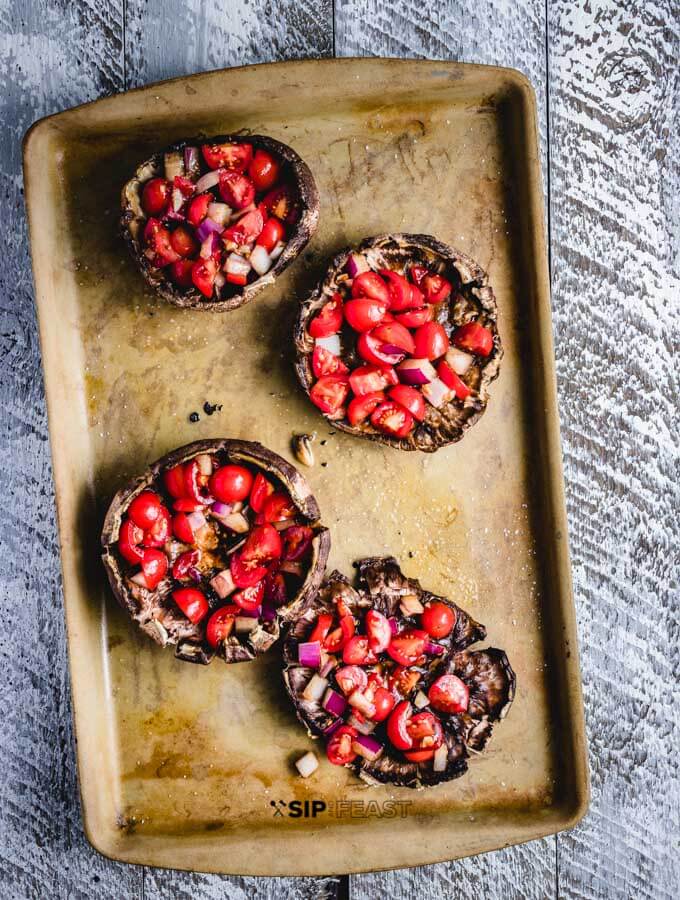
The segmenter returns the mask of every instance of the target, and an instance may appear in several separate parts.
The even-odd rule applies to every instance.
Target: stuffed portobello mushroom
[[[318,191],[309,168],[292,148],[267,136],[234,134],[179,142],[141,163],[122,191],[122,234],[147,283],[165,299],[178,306],[217,311],[232,310],[252,300],[296,258],[316,230],[319,213]]]
[[[461,439],[487,408],[489,384],[497,377],[502,351],[497,325],[497,303],[485,272],[472,259],[429,235],[396,233],[367,238],[355,250],[347,249],[334,258],[323,280],[302,305],[295,332],[296,369],[300,382],[314,404],[339,429],[404,450],[432,451]]]
[[[395,558],[370,558],[359,562],[357,588],[336,571],[325,580],[313,604],[291,626],[284,647],[284,681],[300,719],[312,737],[324,738],[329,762],[350,767],[367,783],[388,783],[415,788],[433,785],[465,774],[469,756],[485,748],[495,722],[504,717],[514,697],[515,677],[504,651],[493,648],[478,650],[469,647],[486,636],[486,629],[453,602],[424,590],[418,581],[404,577]]]
[[[278,639],[282,623],[300,617],[315,595],[322,580],[330,546],[329,532],[321,525],[318,505],[305,479],[291,464],[258,443],[227,439],[196,441],[161,458],[114,496],[106,515],[102,533],[103,561],[114,595],[144,632],[161,645],[174,645],[177,658],[207,665],[216,654],[228,662],[247,661],[266,651]]]

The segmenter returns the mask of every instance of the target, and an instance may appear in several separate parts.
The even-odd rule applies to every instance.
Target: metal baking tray
[[[109,857],[142,864],[239,874],[313,875],[418,865],[487,851],[572,827],[588,808],[588,777],[563,488],[534,94],[525,77],[513,70],[447,63],[372,59],[293,62],[220,71],[169,81],[62,112],[33,125],[25,140],[25,177],[55,479],[84,826],[91,844]],[[313,778],[301,780],[291,762],[312,745],[297,722],[282,684],[277,650],[250,664],[202,668],[179,662],[139,634],[110,596],[99,559],[98,538],[104,511],[114,490],[160,455],[192,439],[225,436],[257,440],[289,458],[292,431],[318,431],[316,467],[306,472],[333,538],[330,564],[349,574],[355,558],[390,552],[429,589],[449,596],[488,626],[488,643],[505,649],[517,674],[516,701],[484,753],[461,779],[425,791],[362,785],[346,770],[323,763]],[[460,443],[431,454],[401,452],[333,431],[304,397],[293,374],[290,336],[297,303],[324,271],[325,261],[345,245],[384,231],[429,232],[470,254],[488,271],[497,297],[505,357],[485,415]],[[293,146],[311,166],[321,193],[321,225],[303,256],[256,302],[227,314],[179,310],[159,301],[146,289],[117,232],[119,190],[136,165],[157,148],[183,136],[241,130],[269,134]],[[205,400],[223,405],[212,417],[201,412]]]

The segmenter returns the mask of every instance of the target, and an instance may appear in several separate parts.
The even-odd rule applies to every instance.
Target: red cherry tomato
[[[418,328],[415,334],[415,346],[413,354],[416,358],[426,358],[429,360],[437,359],[445,354],[449,347],[449,339],[442,325],[437,322],[430,322]]]
[[[373,696],[373,703],[375,711],[372,717],[372,721],[380,722],[384,721],[390,714],[395,705],[396,700],[393,694],[384,687],[379,686],[374,689]]]
[[[403,753],[410,762],[422,762],[431,758],[436,750],[443,743],[443,731],[439,720],[431,711],[422,711],[412,716],[407,723],[406,729],[413,742],[412,749]]]
[[[310,392],[310,400],[324,413],[332,416],[338,414],[346,401],[349,393],[349,385],[347,375],[326,375],[317,380]]]
[[[308,327],[309,333],[312,337],[317,338],[326,337],[336,333],[341,329],[343,318],[343,306],[341,294],[336,293],[329,301],[325,303],[318,314],[313,318]]]
[[[368,365],[359,367],[353,370],[349,377],[350,388],[357,397],[366,394],[381,391],[389,384],[395,384],[395,376],[398,380],[395,370],[391,367]]]
[[[285,230],[279,219],[270,216],[264,224],[260,232],[256,242],[258,245],[262,246],[270,253],[278,243],[284,239],[285,235]]]
[[[362,273],[353,279],[352,288],[352,298],[367,297],[378,301],[387,308],[390,306],[390,294],[387,286],[381,277],[375,272],[370,271]]]
[[[247,168],[253,156],[253,150],[252,145],[245,143],[225,143],[221,144],[206,144],[201,146],[201,151],[207,165],[212,169],[225,168],[237,172],[242,172]]]
[[[469,353],[481,356],[488,356],[491,352],[493,348],[493,335],[491,331],[485,327],[475,322],[470,322],[458,328],[454,333],[452,337],[455,346]]]
[[[411,287],[411,295],[412,299],[411,306],[413,308],[419,308],[425,305],[425,300],[424,296],[422,292],[417,285],[413,284]]]
[[[142,540],[144,536],[143,530],[134,524],[131,519],[126,518],[123,522],[120,528],[118,544],[118,550],[127,562],[134,564],[141,564],[143,556],[143,551],[140,546]]]
[[[209,605],[205,596],[201,591],[195,588],[184,587],[174,590],[171,595],[173,599],[182,612],[192,623],[196,624],[202,620],[209,611]]]
[[[161,217],[166,210],[170,199],[171,186],[164,178],[151,178],[144,186],[142,193],[141,203],[144,210],[148,216]]]
[[[257,513],[262,512],[267,497],[274,493],[274,486],[263,476],[261,472],[258,472],[254,480],[249,500],[249,504],[253,511]]]
[[[366,613],[365,623],[368,639],[369,649],[375,653],[383,652],[388,646],[392,638],[392,631],[388,619],[381,613],[375,609],[371,609]]]
[[[233,580],[237,587],[242,588],[252,587],[257,584],[266,576],[268,571],[266,566],[260,565],[256,562],[243,560],[240,552],[236,552],[232,554],[230,561],[230,570]]]
[[[191,275],[194,286],[205,296],[209,298],[212,296],[214,285],[218,270],[218,263],[214,258],[200,259],[193,264]]]
[[[344,694],[349,695],[356,690],[364,691],[368,683],[368,677],[366,671],[357,665],[348,665],[336,669],[334,673],[337,683]]]
[[[294,518],[296,513],[296,508],[290,496],[286,492],[278,491],[270,495],[265,501],[260,517],[263,520],[257,524],[280,522]]]
[[[295,224],[298,220],[300,211],[297,193],[293,187],[287,184],[275,188],[267,193],[259,204],[260,208],[270,216],[274,216],[283,222],[290,225]]]
[[[438,601],[433,601],[426,604],[423,612],[421,616],[421,624],[423,629],[427,632],[430,637],[437,639],[447,637],[451,632],[456,622],[457,617],[455,610],[446,604]]]
[[[316,378],[333,374],[347,375],[349,371],[347,367],[340,358],[323,347],[315,345],[312,356],[312,369]]]
[[[159,516],[150,528],[145,531],[141,546],[148,547],[162,547],[169,538],[171,529],[171,519],[170,514],[166,507],[161,505]]]
[[[168,568],[168,560],[165,554],[161,550],[150,548],[144,551],[141,565],[147,589],[151,591],[155,590],[166,575]]]
[[[135,497],[130,504],[127,511],[129,517],[138,527],[145,530],[151,527],[156,521],[161,514],[161,500],[158,494],[149,490],[145,490]]]
[[[233,503],[245,500],[250,494],[254,480],[253,476],[247,468],[237,465],[224,465],[219,468],[210,476],[209,485],[210,494],[223,503]]]
[[[330,762],[335,765],[345,765],[353,762],[357,755],[352,748],[352,744],[354,739],[358,733],[355,728],[346,725],[342,725],[334,731],[329,740],[326,748],[327,756]]]
[[[313,532],[311,528],[307,526],[294,526],[285,529],[283,533],[284,549],[283,556],[285,560],[296,561],[304,558],[308,553],[312,546]]]
[[[176,538],[183,543],[191,544],[194,540],[194,533],[189,521],[187,514],[183,512],[178,512],[172,519],[172,531]]]
[[[417,670],[408,668],[403,666],[398,666],[393,672],[389,679],[390,689],[398,691],[403,696],[408,696],[414,688],[420,679],[421,675]]]
[[[371,424],[380,431],[388,435],[403,438],[407,436],[412,430],[414,425],[414,421],[411,413],[399,405],[391,401],[385,401],[377,407],[371,415]]]
[[[348,301],[344,305],[344,315],[347,322],[356,332],[365,332],[369,331],[381,322],[387,310],[387,305],[373,298],[367,297],[359,297]]]
[[[421,306],[409,309],[395,315],[395,321],[407,328],[417,328],[434,319],[434,309],[431,304],[426,306]]]
[[[457,714],[467,711],[469,703],[469,688],[460,678],[453,674],[449,674],[438,677],[429,688],[428,697],[431,705],[437,710],[450,714]]]
[[[375,409],[379,405],[385,400],[385,394],[381,391],[378,391],[360,395],[352,399],[348,405],[347,416],[350,425],[355,426],[365,421]]]
[[[420,285],[421,282],[424,276],[428,273],[428,269],[425,267],[417,265],[410,266],[410,275],[413,281],[416,285]]]
[[[170,240],[171,236],[169,230],[156,219],[150,218],[147,222],[144,231],[144,238],[148,246],[153,252],[152,264],[159,268],[167,266],[179,260],[181,258],[173,248]]]
[[[397,322],[379,325],[370,334],[378,341],[404,351],[407,354],[412,354],[415,348],[414,340],[407,328]]]
[[[198,242],[187,228],[181,225],[173,231],[170,236],[170,243],[173,249],[182,257],[192,257],[198,252],[199,248]]]
[[[433,304],[439,303],[448,298],[451,293],[452,287],[450,282],[440,275],[432,273],[427,273],[422,279],[419,285],[428,303]]]
[[[204,510],[205,506],[208,501],[198,501],[186,497],[182,497],[173,502],[173,509],[178,512],[187,513],[195,512]]]
[[[394,708],[387,722],[387,735],[390,741],[396,749],[402,750],[407,750],[413,747],[413,739],[407,730],[407,726],[411,716],[412,708],[409,701],[403,700],[398,703]]]
[[[169,272],[171,280],[180,287],[187,289],[193,286],[192,276],[193,260],[187,259],[180,259],[170,265]]]
[[[441,360],[437,366],[437,373],[441,381],[454,392],[459,399],[464,399],[471,394],[471,389],[462,380],[445,360]]]
[[[342,649],[353,637],[355,629],[355,622],[353,616],[346,614],[340,617],[339,627],[328,633],[323,642],[323,648],[330,653],[335,653]]]
[[[163,480],[165,488],[172,498],[179,498],[185,495],[184,473],[182,464],[178,464],[163,472]]]
[[[181,581],[187,578],[191,569],[196,566],[200,559],[200,551],[196,549],[183,552],[179,555],[173,564],[172,569],[172,575],[175,580]]]
[[[255,612],[261,607],[264,596],[265,589],[264,580],[253,586],[234,593],[232,597],[235,604],[245,611],[250,613]]]
[[[192,199],[188,206],[187,213],[187,221],[195,227],[199,226],[207,216],[208,205],[214,200],[213,195],[207,192],[198,195]]]
[[[222,199],[234,210],[239,210],[249,206],[255,200],[255,187],[252,181],[245,175],[231,171],[220,173],[219,188],[219,192]]]
[[[333,615],[326,613],[320,613],[317,618],[314,627],[307,640],[309,642],[323,641],[330,630],[333,620]]]
[[[186,497],[202,505],[207,505],[215,501],[208,489],[208,478],[201,473],[197,459],[192,459],[184,465],[185,498]],[[177,504],[173,505],[177,508]]]
[[[362,359],[371,364],[381,367],[391,367],[402,361],[405,355],[404,351],[395,349],[390,352],[388,345],[374,337],[373,332],[360,334],[357,343],[357,352]]]
[[[352,665],[365,665],[373,662],[375,658],[373,654],[370,650],[367,637],[362,635],[354,635],[344,644],[342,657],[345,664]]]
[[[229,604],[221,608],[214,612],[208,621],[206,628],[206,639],[210,646],[216,649],[222,642],[228,638],[232,631],[234,626],[235,618],[239,613],[239,607],[233,604]]]
[[[406,667],[417,664],[425,652],[425,647],[428,641],[428,634],[424,631],[417,629],[407,629],[393,636],[390,644],[387,648],[387,654],[399,664]]]
[[[254,527],[249,534],[241,550],[241,558],[244,563],[257,565],[264,564],[281,557],[283,548],[281,538],[278,531],[271,524],[265,524]]]
[[[252,210],[244,215],[222,233],[221,237],[227,249],[232,250],[238,250],[243,247],[252,243],[261,233],[263,226],[263,218],[259,210]]]
[[[413,305],[412,285],[404,276],[390,270],[380,270],[380,274],[387,280],[388,286],[390,311],[397,312],[406,309]]]
[[[260,192],[269,191],[278,180],[280,173],[280,163],[273,155],[263,149],[256,150],[253,158],[248,168],[248,173],[254,184],[257,191]]]
[[[180,191],[180,192],[184,198],[190,197],[194,194],[195,188],[195,183],[188,177],[178,175],[173,178],[173,187]]]
[[[389,397],[402,407],[410,412],[414,419],[418,421],[424,421],[426,410],[424,398],[420,391],[411,386],[402,384],[389,388],[388,393]]]

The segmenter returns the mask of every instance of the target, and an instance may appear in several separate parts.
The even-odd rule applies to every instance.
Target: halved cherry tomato
[[[328,633],[324,640],[322,645],[324,649],[331,653],[335,653],[342,649],[353,637],[355,629],[355,622],[353,616],[349,615],[342,615],[339,623],[339,627]]]
[[[394,313],[408,308],[413,305],[412,284],[403,276],[396,272],[386,269],[379,272],[388,283],[389,301],[390,310]]]
[[[388,352],[385,344],[374,337],[371,332],[360,334],[357,343],[357,352],[362,359],[371,364],[378,366],[393,366],[403,360],[405,352],[400,350],[393,352]]]
[[[407,328],[395,321],[394,323],[382,324],[378,326],[371,331],[371,336],[380,342],[403,351],[407,354],[414,354],[415,345],[413,337]]]
[[[392,638],[392,631],[388,619],[381,613],[377,610],[371,609],[366,613],[365,623],[370,650],[376,653],[384,651],[388,646]]]
[[[372,717],[372,721],[380,722],[384,721],[390,714],[395,705],[396,700],[393,694],[383,686],[376,686],[373,692],[373,703],[375,711]]]
[[[190,288],[193,286],[192,275],[192,270],[194,261],[189,259],[180,259],[170,265],[169,271],[170,277],[174,283],[183,288]]]
[[[362,273],[353,279],[352,288],[352,298],[367,297],[377,300],[387,308],[390,306],[390,294],[387,286],[382,278],[375,272],[370,271]]]
[[[226,249],[234,251],[252,243],[261,233],[263,226],[263,218],[261,212],[256,209],[245,214],[222,233],[221,238],[225,245]]]
[[[425,403],[422,393],[415,388],[407,385],[402,384],[393,387],[388,390],[388,396],[398,404],[410,412],[413,417],[418,421],[424,421],[426,410]]]
[[[264,197],[259,205],[260,209],[267,213],[268,215],[272,215],[289,225],[295,224],[298,220],[300,211],[297,193],[291,185],[285,184],[270,190]]]
[[[439,720],[431,711],[422,711],[414,715],[407,721],[406,729],[413,742],[411,749],[403,753],[410,762],[421,762],[431,758],[436,750],[443,743],[443,731]]]
[[[144,210],[148,216],[161,217],[166,210],[170,199],[171,186],[168,181],[162,178],[153,178],[145,183],[142,193],[141,203]]]
[[[316,378],[333,374],[347,375],[349,371],[347,367],[340,358],[322,346],[315,345],[312,356],[312,369]]]
[[[141,543],[145,547],[162,547],[169,538],[171,529],[171,520],[170,513],[164,505],[161,505],[160,512],[158,517],[151,527],[144,532],[144,536]]]
[[[392,673],[389,679],[389,683],[390,689],[398,691],[403,696],[408,696],[421,678],[421,674],[417,670],[408,668],[403,666],[398,666]]]
[[[151,261],[154,266],[159,268],[167,266],[175,262],[180,259],[179,255],[173,248],[170,241],[171,235],[168,229],[164,226],[156,219],[149,218],[144,230],[144,239],[154,255]]]
[[[284,577],[280,572],[276,572],[269,569],[263,581],[264,585],[264,601],[275,608],[277,608],[287,602],[287,591]]]
[[[161,514],[161,499],[157,493],[149,490],[145,490],[135,497],[130,504],[127,511],[129,517],[138,527],[145,530],[151,527]]]
[[[357,755],[352,748],[352,744],[354,739],[358,733],[355,728],[347,725],[342,725],[334,731],[329,740],[326,748],[327,756],[330,762],[335,765],[345,765],[353,762]]]
[[[280,173],[280,163],[273,155],[263,149],[256,150],[253,158],[248,168],[248,173],[254,184],[257,191],[262,192],[270,190],[277,181]]]
[[[240,552],[241,559],[244,564],[252,566],[266,564],[281,557],[283,548],[281,538],[278,531],[271,524],[257,525],[250,532]]]
[[[170,243],[173,249],[182,257],[190,257],[195,255],[199,249],[198,243],[188,229],[181,225],[173,231],[170,236]]]
[[[349,394],[349,383],[346,375],[326,375],[317,380],[310,392],[310,399],[324,414],[335,415],[341,410]]]
[[[193,264],[191,275],[193,284],[202,294],[208,298],[212,296],[214,285],[218,270],[218,264],[216,260],[212,258],[200,259]]]
[[[183,512],[178,512],[172,519],[172,531],[176,538],[183,543],[192,544],[194,540],[194,533],[189,521],[187,514]]]
[[[266,576],[268,571],[267,566],[259,564],[253,561],[243,561],[241,553],[236,552],[232,554],[230,561],[230,570],[233,580],[237,587],[242,588],[252,587],[262,580]]]
[[[371,415],[370,423],[380,431],[388,435],[400,438],[406,437],[411,431],[414,425],[414,421],[410,412],[392,401],[385,401],[377,407]]]
[[[175,500],[172,505],[174,510],[178,512],[187,513],[195,512],[204,510],[205,506],[208,501],[197,501],[191,498],[186,497],[182,497]]]
[[[195,588],[186,587],[174,590],[171,595],[173,599],[182,612],[191,622],[195,624],[201,621],[209,611],[209,604],[203,592]]]
[[[423,629],[427,632],[430,637],[438,639],[446,637],[450,634],[455,624],[457,616],[455,610],[446,604],[438,601],[433,601],[426,604],[423,612],[421,616],[421,624]]]
[[[146,586],[148,590],[155,590],[166,575],[168,568],[168,560],[166,555],[161,550],[149,548],[145,550],[143,556],[141,564]]]
[[[219,191],[221,197],[232,209],[237,210],[243,209],[251,204],[255,198],[255,187],[252,181],[245,175],[233,172],[220,172]]]
[[[394,708],[387,722],[387,735],[390,741],[396,749],[402,750],[407,750],[413,747],[413,739],[406,728],[411,717],[412,709],[410,702],[406,700],[402,700]]]
[[[253,511],[257,513],[262,511],[267,497],[274,493],[274,486],[265,478],[261,472],[258,472],[255,477],[251,491],[249,500],[249,504]]]
[[[368,677],[366,671],[357,665],[346,665],[335,670],[334,674],[337,682],[340,688],[346,695],[350,695],[356,690],[364,691],[368,683]]]
[[[420,287],[428,303],[433,304],[439,303],[447,299],[451,292],[452,288],[451,283],[446,279],[440,275],[432,273],[425,275],[420,283]]]
[[[354,394],[358,396],[383,390],[389,384],[393,384],[398,377],[392,367],[369,365],[358,367],[353,370],[349,377],[349,384]]]
[[[369,647],[368,638],[362,635],[355,635],[345,642],[343,649],[343,662],[349,665],[365,665],[375,662],[375,657]]]
[[[445,354],[449,347],[449,339],[442,325],[437,322],[429,322],[418,328],[415,334],[415,347],[413,355],[417,358],[426,358],[429,360],[437,359]]]
[[[410,275],[412,279],[416,285],[420,285],[423,278],[428,273],[428,269],[425,267],[417,265],[410,266]]]
[[[210,476],[209,485],[210,493],[218,500],[224,503],[233,503],[245,500],[249,495],[253,486],[254,479],[252,473],[244,466],[228,464],[220,467]]]
[[[296,508],[290,496],[286,492],[278,491],[272,494],[266,499],[261,513],[258,517],[258,524],[281,522],[295,517],[296,512]]]
[[[469,704],[469,688],[460,678],[452,674],[448,674],[438,677],[429,688],[428,697],[431,705],[437,710],[451,714],[458,714],[466,711]]]
[[[311,548],[313,536],[313,530],[308,526],[296,526],[294,525],[286,529],[283,533],[284,547],[284,551],[283,555],[285,560],[297,561],[304,558]]]
[[[143,556],[143,551],[140,546],[142,540],[144,536],[144,531],[136,525],[130,518],[126,518],[123,522],[120,528],[118,544],[118,550],[127,562],[134,564],[141,564]]]
[[[459,399],[464,399],[471,394],[471,390],[445,360],[441,360],[438,364],[437,369],[437,373],[442,382],[454,392]]]
[[[188,577],[190,569],[196,566],[200,558],[200,551],[197,549],[185,551],[185,552],[179,555],[173,564],[172,569],[172,574],[174,579],[181,581]]]
[[[417,328],[434,319],[434,307],[429,305],[408,309],[396,315],[395,321],[407,328]]]
[[[257,584],[234,593],[232,596],[234,603],[246,612],[255,612],[261,607],[264,596],[265,588],[264,581],[257,582]]]
[[[285,229],[279,220],[274,217],[269,217],[264,224],[255,243],[262,246],[270,253],[274,248],[285,236]]]
[[[387,654],[400,665],[407,667],[418,663],[425,652],[425,647],[428,641],[428,634],[424,631],[417,629],[405,629],[392,637],[391,642],[387,648]]]
[[[416,284],[411,285],[412,305],[413,308],[419,308],[425,305],[425,299],[423,293]]]
[[[452,339],[455,346],[467,352],[481,356],[488,356],[491,352],[493,348],[493,334],[489,329],[475,322],[470,322],[459,327],[453,334]]]
[[[366,297],[359,297],[348,301],[344,305],[344,315],[347,322],[356,332],[364,332],[369,331],[381,322],[387,310],[387,305],[374,298]]]
[[[173,187],[180,191],[180,192],[184,198],[192,197],[195,191],[195,184],[189,177],[177,175],[173,179]]]
[[[326,337],[336,333],[341,329],[343,318],[343,304],[341,295],[337,293],[327,302],[326,302],[317,315],[313,318],[308,327],[309,333],[312,337],[317,338]]]
[[[326,613],[320,613],[317,618],[315,625],[307,640],[308,642],[323,641],[330,630],[333,622],[333,615]]]
[[[201,146],[201,151],[207,165],[212,169],[225,168],[237,172],[242,172],[247,168],[253,156],[253,150],[252,145],[245,143],[225,143],[221,144],[206,144]]]
[[[381,390],[369,393],[360,395],[353,398],[350,402],[347,409],[347,417],[350,425],[355,426],[365,421],[375,409],[379,405],[385,400],[385,395]]]
[[[206,639],[210,646],[216,649],[220,643],[228,638],[233,629],[236,616],[239,615],[239,607],[233,604],[228,604],[214,612],[208,621],[206,628]]]
[[[187,221],[195,227],[199,226],[207,216],[208,206],[214,199],[211,193],[207,192],[198,195],[192,199],[187,208]]]
[[[185,496],[190,499],[205,506],[211,503],[215,500],[208,490],[208,480],[207,476],[202,474],[197,459],[192,459],[184,465]],[[173,505],[177,508],[176,504]]]

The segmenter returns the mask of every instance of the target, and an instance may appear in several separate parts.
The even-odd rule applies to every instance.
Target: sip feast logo
[[[315,818],[327,809],[327,805],[325,801],[315,799],[302,801],[296,800],[288,802],[281,800],[271,800],[270,804],[274,809],[274,817],[282,817],[287,816],[291,818]]]

